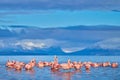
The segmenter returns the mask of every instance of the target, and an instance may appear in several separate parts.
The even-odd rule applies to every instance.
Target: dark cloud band
[[[53,9],[68,10],[120,10],[120,0],[4,0],[0,1],[0,9],[18,9],[22,10],[20,9],[29,10],[27,9],[32,10],[30,9],[37,10],[44,10]]]

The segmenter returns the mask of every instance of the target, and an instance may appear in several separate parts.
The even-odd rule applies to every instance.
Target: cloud
[[[85,44],[84,46],[81,46],[81,44],[78,43],[76,46],[76,44],[68,41],[61,41],[53,39],[24,39],[20,40],[11,38],[12,39],[7,39],[9,38],[5,39],[1,39],[0,42],[0,50],[1,48],[4,49],[18,49],[29,50],[40,49],[44,49],[52,47],[60,47],[64,52],[68,53],[77,51],[82,50],[85,48]],[[79,47],[78,45],[79,44]]]
[[[56,46],[61,48],[64,52],[72,52],[84,49],[85,48],[92,47],[94,43],[95,44],[95,48],[98,47],[106,49],[120,49],[120,35],[119,27],[111,26],[112,27],[108,26],[106,28],[106,26],[101,28],[101,26],[98,27],[100,27],[100,31],[99,29],[96,25],[96,28],[94,25],[94,29],[89,28],[90,26],[82,28],[82,25],[81,27],[79,26],[75,28],[76,29],[69,27],[71,28],[44,28],[46,29],[38,28],[30,28],[22,26],[18,27],[14,26],[0,26],[0,40],[2,40],[0,44],[2,48],[21,48],[26,50],[26,49],[30,50],[36,48],[40,49],[43,48],[56,47]],[[114,38],[117,37],[119,38]]]
[[[68,10],[120,10],[120,0],[4,0],[0,1],[0,8],[3,9],[15,9],[18,10],[16,9],[24,10],[22,9],[26,10],[30,10],[32,9],[35,10],[44,10],[53,9]]]
[[[1,39],[0,42],[0,48],[20,48],[20,47],[25,50],[31,50],[35,48],[42,49],[42,48],[46,48],[58,46],[59,47],[66,42],[62,41],[58,41],[53,39],[24,39],[20,40],[11,38],[12,39]]]
[[[45,40],[37,39],[25,39],[17,41],[14,45],[16,46],[20,46],[24,49],[26,49],[30,50],[34,48],[40,48],[38,49],[45,48],[49,48],[49,47],[57,45],[58,41],[51,39],[43,39]]]
[[[85,47],[73,47],[69,48],[62,48],[62,50],[66,53],[70,53],[78,51],[85,49]]]
[[[32,50],[34,48],[41,48],[39,49],[44,48],[46,47],[46,44],[42,43],[35,43],[31,41],[27,41],[29,42],[19,42],[15,43],[16,46],[20,46],[24,49]]]
[[[104,49],[116,49],[120,50],[120,38],[119,37],[117,38],[113,38],[101,41],[96,43],[94,46]]]
[[[43,50],[53,47],[57,47],[61,48],[62,51],[66,53],[70,53],[83,50],[86,49],[94,49],[98,48],[98,49],[100,48],[105,49],[109,49],[120,50],[120,39],[119,37],[117,38],[113,38],[100,41],[96,43],[90,44],[85,44],[85,42],[83,46],[82,44],[84,43],[77,43],[66,41],[61,41],[53,39],[12,39],[14,38],[10,39],[11,38],[7,39],[9,38],[5,39],[1,39],[0,42],[0,50],[17,50],[15,51],[24,50],[22,51],[27,50],[32,50],[30,51],[38,49],[45,49]]]

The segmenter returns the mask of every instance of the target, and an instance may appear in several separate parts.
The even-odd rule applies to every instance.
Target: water
[[[33,58],[36,58],[37,62],[40,61],[51,61],[53,60],[53,56],[0,56],[0,80],[120,80],[120,67],[116,68],[107,67],[91,68],[90,72],[86,72],[84,68],[83,67],[81,71],[76,71],[72,69],[73,70],[62,70],[55,72],[50,70],[50,67],[40,68],[35,67],[33,70],[29,71],[25,71],[24,69],[21,71],[16,71],[13,69],[9,69],[5,67],[5,64],[8,59],[13,60],[23,61],[27,63],[28,62]],[[58,56],[58,58],[60,63],[65,62],[69,59],[71,59],[73,61],[85,61],[102,62],[108,61],[112,62],[116,62],[120,63],[120,57],[118,56]]]

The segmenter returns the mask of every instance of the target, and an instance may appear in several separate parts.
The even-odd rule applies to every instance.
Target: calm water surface
[[[57,71],[55,72],[50,70],[50,67],[40,68],[35,67],[33,70],[29,71],[25,71],[24,69],[21,71],[16,71],[13,69],[9,69],[5,67],[5,64],[8,59],[13,60],[24,61],[25,63],[29,62],[32,58],[36,58],[37,63],[39,61],[53,61],[53,56],[0,56],[0,80],[120,80],[120,67],[116,68],[107,67],[103,68],[104,67],[95,68],[91,68],[91,71],[90,72],[86,72],[84,68],[81,69],[81,71],[75,71],[74,69],[72,70],[63,70]],[[69,59],[71,59],[73,61],[85,61],[102,62],[108,61],[113,62],[118,62],[120,66],[120,57],[118,56],[58,56],[59,61],[60,63],[65,62]]]

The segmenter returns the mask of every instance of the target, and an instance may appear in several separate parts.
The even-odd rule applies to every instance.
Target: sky
[[[0,3],[0,50],[11,49],[15,50],[15,52],[17,48],[18,50],[21,48],[24,50],[31,50],[35,48],[40,48],[38,49],[53,47],[60,47],[63,51],[68,52],[72,52],[81,50],[89,48],[99,47],[105,49],[115,49],[120,50],[120,0],[1,0]],[[61,28],[61,27],[65,27],[66,28]],[[47,29],[42,29],[42,28],[46,28]]]
[[[120,24],[120,1],[118,0],[80,0],[4,0],[0,1],[0,24],[3,25],[20,25],[35,26],[44,28],[45,27],[62,27],[78,25],[115,25],[119,26]]]

